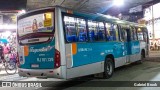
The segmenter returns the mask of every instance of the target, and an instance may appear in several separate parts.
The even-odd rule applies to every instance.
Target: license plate
[[[40,67],[39,66],[38,64],[32,64],[31,67],[36,68]]]

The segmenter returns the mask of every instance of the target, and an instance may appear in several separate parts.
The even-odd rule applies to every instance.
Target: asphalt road
[[[66,81],[64,81],[57,79],[43,79],[33,78],[35,77],[29,78],[19,77],[18,74],[12,75],[6,75],[1,76],[0,80],[5,81],[49,81],[41,84],[43,84],[42,86],[46,85],[45,86],[47,87],[37,88],[23,88],[24,90],[33,90],[35,89],[44,90],[48,89],[53,90],[61,89],[68,90],[82,90],[80,89],[87,90],[98,90],[96,89],[105,90],[129,90],[127,89],[136,90],[148,90],[153,89],[153,87],[107,87],[107,84],[109,81],[115,81],[116,84],[120,84],[122,83],[117,83],[117,81],[154,81],[159,81],[160,79],[160,62],[154,62],[146,61],[141,64],[133,64],[121,67],[116,69],[112,78],[108,79],[97,78],[93,76],[88,76],[74,79]],[[6,88],[4,89],[7,90],[11,90],[9,89],[16,90],[21,90],[22,88]],[[156,90],[155,89],[160,90],[160,88],[159,87],[155,87],[154,86],[154,90]],[[129,82],[124,82],[124,84],[127,84]],[[0,89],[0,90],[3,89],[5,88],[1,88]],[[102,85],[104,83],[106,83],[106,84]],[[96,85],[98,84],[102,84],[100,85]],[[53,82],[50,82],[51,81]]]
[[[42,86],[46,86],[45,87],[37,88],[7,88],[1,87],[0,90],[23,90],[36,90],[34,89],[43,90],[160,90],[160,86],[158,87],[126,87],[130,82],[127,81],[133,81],[138,83],[138,81],[160,81],[160,60],[158,57],[157,60],[153,62],[151,59],[154,58],[155,60],[155,55],[153,55],[153,56],[150,60],[146,61],[145,60],[142,64],[138,64],[136,63],[128,65],[115,69],[114,76],[113,74],[112,78],[108,79],[97,78],[91,75],[91,76],[82,77],[70,80],[65,81],[58,79],[48,78],[50,79],[40,79],[32,77],[33,78],[19,77],[18,74],[12,75],[6,75],[5,72],[2,74],[0,72],[0,80],[3,81],[42,81]],[[111,83],[115,83],[115,86],[119,86],[117,87],[106,87]],[[156,52],[156,57],[159,56],[160,52]],[[158,82],[159,84],[160,84],[160,82]],[[46,82],[43,82],[44,81]],[[118,82],[119,81],[121,82]]]

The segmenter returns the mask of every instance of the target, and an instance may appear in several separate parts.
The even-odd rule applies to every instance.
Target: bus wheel
[[[111,58],[107,58],[105,61],[104,66],[104,78],[108,78],[107,79],[111,77],[113,75],[114,69],[114,64],[112,59]]]
[[[141,62],[144,60],[145,56],[145,52],[143,51],[142,50],[141,57]]]
[[[141,57],[139,61],[137,62],[138,64],[142,64],[145,57],[145,53],[143,52],[141,52]]]

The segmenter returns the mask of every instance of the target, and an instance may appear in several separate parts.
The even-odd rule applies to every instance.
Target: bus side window
[[[143,31],[142,29],[143,33],[144,41],[148,43],[149,43],[148,40],[148,34],[147,29],[143,28]]]
[[[127,36],[126,29],[122,27],[121,28],[120,32],[121,34],[121,40],[123,41],[127,41]]]
[[[90,21],[89,19],[88,24],[89,36],[89,40],[91,41],[95,41],[96,37],[95,32],[96,34],[97,28],[96,30],[97,26],[95,21]]]
[[[110,34],[111,24],[109,23],[105,23],[106,33],[106,39],[107,41],[111,41]]]
[[[131,36],[131,40],[137,40],[135,29],[132,27],[130,27]]]
[[[118,25],[114,25],[114,30],[113,30],[115,34],[114,35],[115,38],[114,41],[119,41],[119,37],[118,30]]]
[[[78,25],[77,32],[78,30],[77,34],[78,40],[79,42],[83,42],[88,41],[87,33],[86,24],[85,20],[83,19],[76,18],[79,19],[77,21]]]
[[[118,41],[119,39],[118,30],[118,26],[113,24],[107,23],[105,24],[106,30],[106,40],[109,41]]]
[[[134,39],[134,40],[138,40],[137,35],[137,33],[136,28],[133,27]]]
[[[98,34],[98,40],[101,41],[105,41],[105,34],[104,23],[103,22],[99,22],[98,25],[98,31],[97,36]]]
[[[104,36],[105,38],[104,24],[101,22],[99,22],[88,20],[88,25],[89,35],[89,39],[91,42],[94,41],[104,41],[105,40]]]
[[[141,28],[137,28],[137,30],[138,40],[144,41],[142,40],[144,40],[143,33],[142,29]]]
[[[83,42],[87,41],[87,36],[86,23],[84,19],[72,17],[66,16],[64,16],[65,31],[66,37],[67,42]]]
[[[124,41],[124,37],[123,33],[122,26],[119,25],[119,29],[120,37],[120,41]]]
[[[131,39],[132,40],[137,40],[137,36],[136,29],[134,27],[130,27]]]

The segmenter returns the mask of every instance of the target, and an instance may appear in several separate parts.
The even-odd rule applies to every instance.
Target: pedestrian
[[[160,50],[160,41],[159,39],[157,43],[158,47],[158,50]]]
[[[0,43],[0,62],[1,64],[2,60],[4,60],[3,47]]]
[[[9,56],[10,50],[11,52],[9,45],[8,47],[7,43],[4,43],[3,49],[4,59],[7,61],[9,61]]]
[[[155,49],[156,51],[157,49],[157,40],[156,40],[154,45]]]

